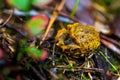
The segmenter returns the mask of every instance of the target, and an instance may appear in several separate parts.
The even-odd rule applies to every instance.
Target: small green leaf
[[[47,16],[43,14],[38,14],[40,15],[33,16],[27,23],[25,27],[26,27],[26,29],[28,32],[29,33],[35,36],[39,34],[42,34],[48,23],[48,17]]]
[[[28,24],[29,28],[33,35],[36,35],[42,33],[42,28],[41,28],[38,26],[44,22],[42,19],[40,19],[33,21],[29,21]]]
[[[19,10],[26,11],[30,10],[31,5],[30,0],[7,0],[7,1],[10,5],[19,9]]]
[[[29,47],[25,50],[27,50],[29,56],[30,55],[32,57],[40,58],[42,56],[43,52],[35,47]]]

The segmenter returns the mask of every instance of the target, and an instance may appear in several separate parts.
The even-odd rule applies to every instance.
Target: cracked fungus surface
[[[69,56],[74,58],[78,58],[88,56],[88,54],[89,54],[96,51],[100,45],[100,39],[99,34],[94,28],[94,27],[86,25],[83,25],[79,23],[75,23],[73,24],[67,25],[67,29],[64,28],[59,30],[55,38],[57,40],[57,44],[56,45],[61,48],[63,52],[64,52]]]

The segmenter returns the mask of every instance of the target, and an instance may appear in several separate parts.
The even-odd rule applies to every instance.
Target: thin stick
[[[12,17],[13,15],[14,10],[11,10],[11,12],[9,16],[1,26],[0,24],[0,27],[2,27],[8,23]]]
[[[49,23],[46,31],[42,39],[42,41],[40,41],[39,45],[41,45],[45,39],[52,25],[56,19],[58,15],[59,14],[55,11],[54,11]],[[57,10],[60,11],[61,11],[64,5],[65,1],[66,0],[62,0],[60,4],[60,5],[57,6]]]
[[[111,38],[108,37],[102,34],[101,33],[100,37],[106,40],[111,42],[116,45],[120,47],[120,43]]]
[[[40,72],[36,70],[35,67],[33,67],[30,63],[29,65],[31,69],[32,69],[35,74],[36,72],[36,74],[39,78],[41,80],[47,80],[39,73]],[[24,59],[25,63],[29,63],[27,62],[29,61],[25,60]]]
[[[101,39],[102,44],[103,44],[109,48],[110,49],[117,54],[118,57],[120,54],[120,49],[112,43],[103,39]]]

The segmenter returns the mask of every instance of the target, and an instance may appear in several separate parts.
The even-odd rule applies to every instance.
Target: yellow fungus
[[[79,23],[75,23],[73,24],[69,24],[67,27],[67,29],[63,28],[64,29],[59,30],[55,38],[58,42],[57,43],[56,45],[62,49],[63,51],[64,52],[70,56],[74,58],[78,58],[87,56],[91,51],[96,51],[100,45],[100,39],[99,34],[94,28],[94,27],[86,25],[83,25]]]

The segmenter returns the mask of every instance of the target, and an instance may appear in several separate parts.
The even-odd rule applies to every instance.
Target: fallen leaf
[[[95,21],[95,25],[94,23],[95,29],[99,32],[100,32],[104,34],[111,34],[111,31],[108,25],[106,24],[104,24],[98,21]]]

